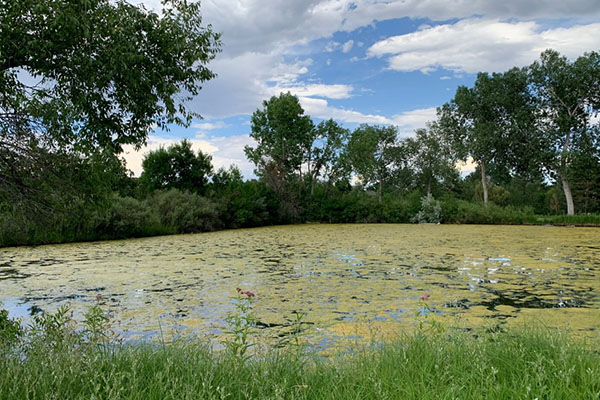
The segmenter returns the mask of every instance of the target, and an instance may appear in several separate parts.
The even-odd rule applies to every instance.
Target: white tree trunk
[[[485,204],[487,207],[488,199],[488,190],[487,183],[486,170],[486,166],[485,161],[481,160],[480,163],[482,185],[484,206]]]
[[[570,215],[574,215],[574,204],[572,195],[568,179],[565,173],[560,173],[560,176],[563,189],[564,192],[567,205],[567,214]]]

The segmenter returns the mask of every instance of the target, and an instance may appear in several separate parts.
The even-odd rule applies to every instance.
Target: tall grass
[[[275,349],[249,358],[237,356],[227,351],[215,351],[198,339],[177,342],[170,344],[120,344],[101,334],[103,320],[98,312],[89,312],[84,331],[76,332],[69,328],[65,315],[37,320],[37,326],[11,342],[5,340],[0,348],[0,398],[5,399],[443,399],[594,399],[600,398],[600,355],[597,347],[570,339],[562,333],[545,330],[524,330],[475,336],[459,332],[413,333],[386,345],[361,347],[348,352],[325,356],[310,350],[299,351]]]

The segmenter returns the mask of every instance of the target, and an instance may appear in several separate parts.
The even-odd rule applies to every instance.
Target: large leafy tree
[[[307,160],[314,138],[314,124],[309,116],[305,115],[297,97],[288,92],[275,96],[264,102],[262,109],[256,109],[251,118],[251,136],[257,143],[256,147],[246,146],[244,150],[248,159],[257,166],[256,172],[276,194],[280,203],[280,216],[283,220],[292,221],[298,218],[300,210],[299,197],[302,190],[301,184],[293,189],[293,183],[303,183],[303,165]]]
[[[376,185],[378,200],[382,200],[384,182],[390,177],[394,170],[394,167],[398,162],[401,149],[398,145],[398,134],[396,126],[374,126],[363,124],[353,131],[347,146],[347,154],[353,170],[359,177],[365,186],[372,185]]]
[[[349,131],[338,124],[335,120],[330,119],[325,121],[320,122],[313,130],[311,147],[307,153],[307,161],[306,159],[307,173],[311,179],[311,193],[313,193],[316,181],[320,178],[324,178],[328,184],[334,183],[348,177],[350,171],[348,165],[345,155],[345,149],[349,135]]]
[[[408,162],[410,167],[416,175],[416,179],[420,185],[425,187],[427,195],[431,195],[432,187],[439,183],[448,183],[457,179],[454,154],[449,144],[441,133],[437,124],[432,124],[426,129],[419,129],[415,132],[415,136],[404,140],[402,144],[408,156]]]
[[[142,184],[149,193],[156,190],[175,189],[197,193],[204,193],[213,169],[211,161],[212,157],[200,151],[195,154],[189,141],[185,140],[181,142],[170,146],[166,149],[162,147],[155,151],[151,151],[144,157],[143,164],[143,170],[140,180]]]
[[[528,88],[527,76],[524,70],[515,68],[503,74],[497,73],[491,74],[479,73],[473,88],[462,86],[457,89],[454,99],[438,110],[440,128],[445,134],[459,158],[465,160],[470,157],[479,165],[484,204],[488,203],[488,178],[487,169],[491,163],[496,168],[520,170],[524,168],[523,163],[528,160],[523,157],[526,149],[537,145],[531,136],[533,124],[533,110]]]
[[[572,62],[554,50],[548,50],[541,54],[540,60],[533,63],[530,67],[532,87],[538,106],[537,125],[542,136],[544,145],[540,150],[543,155],[542,166],[550,177],[559,179],[562,185],[569,215],[574,214],[575,209],[571,187],[571,169],[574,159],[574,154],[582,154],[577,148],[577,144],[592,143],[597,141],[599,131],[592,126],[592,117],[598,114],[600,107],[600,54],[596,52],[587,53]]]
[[[267,101],[263,101],[263,108],[255,111],[251,119],[251,126],[252,132],[250,136],[257,142],[257,146],[253,148],[249,146],[244,147],[247,156],[258,168],[258,173],[262,175],[266,173],[277,174],[279,180],[285,181],[292,175],[302,173],[301,167],[307,156],[313,141],[313,130],[314,126],[309,116],[305,115],[297,97],[288,92],[272,97]]]
[[[202,25],[199,4],[180,0],[165,1],[161,14],[122,1],[100,0],[0,0],[0,201],[13,202],[22,198],[35,203],[35,190],[30,185],[40,173],[60,176],[60,168],[55,168],[58,160],[70,158],[82,159],[96,153],[117,154],[124,144],[142,145],[151,129],[167,128],[169,124],[188,124],[196,114],[186,107],[186,101],[200,90],[200,84],[216,76],[206,66],[220,49],[219,35]],[[54,195],[60,195],[62,188],[56,187]]]

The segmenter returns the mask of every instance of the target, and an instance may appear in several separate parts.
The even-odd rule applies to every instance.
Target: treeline
[[[362,125],[350,132],[333,119],[315,123],[292,94],[286,92],[267,100],[251,117],[251,129],[257,146],[244,149],[248,158],[255,164],[257,179],[244,180],[237,167],[214,169],[210,155],[194,152],[188,140],[146,154],[141,177],[131,177],[114,149],[99,148],[85,153],[59,148],[48,150],[34,144],[7,162],[14,172],[0,199],[0,244],[9,245],[120,238],[306,222],[349,223],[378,222],[479,223],[545,223],[559,220],[539,217],[568,214],[585,214],[560,221],[599,224],[600,217],[584,215],[600,212],[600,136],[596,117],[600,100],[600,60],[597,53],[586,54],[572,62],[552,51],[547,51],[530,67],[494,74],[480,73],[473,87],[459,87],[453,99],[438,109],[437,119],[408,138],[401,138],[395,126]],[[465,160],[474,160],[477,170],[464,178],[456,167]]]

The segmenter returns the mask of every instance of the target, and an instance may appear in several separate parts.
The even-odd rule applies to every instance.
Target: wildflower
[[[420,299],[424,301],[428,300],[430,297],[430,295],[428,294],[426,294],[422,296],[421,297]]]
[[[239,288],[236,288],[237,293],[240,294],[245,295],[249,297],[255,297],[255,294],[252,292],[248,290],[243,290]]]

